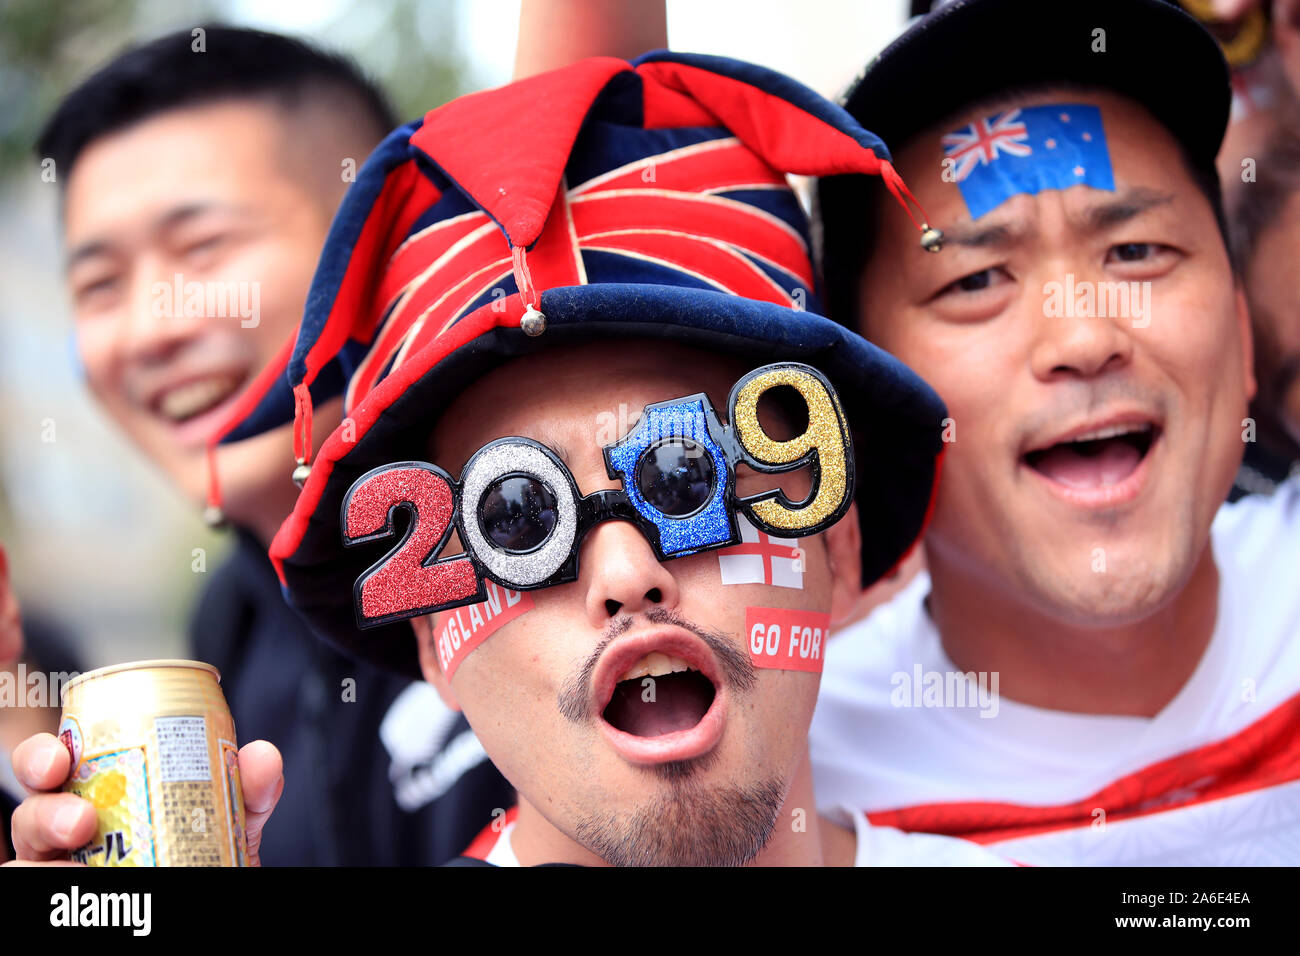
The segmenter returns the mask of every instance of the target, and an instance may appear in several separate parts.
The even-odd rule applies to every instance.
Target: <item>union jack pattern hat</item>
[[[874,581],[898,563],[918,538],[928,513],[941,455],[944,408],[936,394],[901,362],[820,314],[806,218],[785,176],[858,173],[878,176],[909,214],[910,193],[894,171],[883,143],[839,108],[785,76],[731,59],[659,52],[633,62],[600,57],[449,103],[390,134],[363,166],[336,216],[318,266],[296,341],[252,388],[222,441],[232,441],[293,420],[302,492],[269,549],[288,599],[324,637],[360,656],[418,676],[415,646],[404,623],[358,631],[352,604],[352,583],[383,550],[341,547],[339,506],[356,478],[385,463],[421,458],[438,409],[476,377],[510,359],[581,340],[658,337],[767,361],[803,361],[824,373],[839,390],[859,454],[857,502],[861,513],[864,581]],[[308,471],[312,405],[342,394],[347,420],[327,439]]]

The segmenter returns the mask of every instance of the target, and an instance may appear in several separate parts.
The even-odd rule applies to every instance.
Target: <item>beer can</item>
[[[91,842],[73,853],[73,859],[94,866],[246,866],[245,815],[239,776],[235,727],[219,685],[219,672],[209,664],[182,660],[152,660],[105,667],[79,675],[65,685],[59,737],[71,754],[72,773],[63,788],[94,803],[98,824]]]

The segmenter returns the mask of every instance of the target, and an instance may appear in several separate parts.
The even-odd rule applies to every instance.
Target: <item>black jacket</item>
[[[314,636],[283,600],[275,573],[260,544],[241,533],[234,556],[214,574],[199,603],[190,628],[196,658],[217,666],[241,744],[263,738],[278,746],[284,760],[285,788],[262,834],[261,859],[265,865],[439,865],[456,857],[493,818],[492,811],[512,807],[515,793],[486,758],[481,758],[462,715],[431,713],[430,719],[405,720],[429,738],[415,743],[430,755],[423,765],[408,766],[394,778],[403,783],[407,810],[399,806],[390,774],[392,760],[379,735],[380,725],[393,702],[412,682],[348,658]],[[452,767],[438,765],[442,749],[451,741],[459,742]],[[474,746],[466,758],[466,740]]]
[[[11,827],[11,818],[19,802],[5,790],[0,789],[0,848],[0,861],[16,859],[16,852],[12,842]]]

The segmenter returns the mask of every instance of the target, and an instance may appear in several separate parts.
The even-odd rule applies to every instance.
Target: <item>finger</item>
[[[85,844],[95,835],[96,817],[94,805],[75,794],[38,794],[25,799],[15,811],[12,818],[12,839],[19,860],[45,860],[66,856],[68,852]]]
[[[246,838],[250,865],[260,865],[260,846],[262,830],[282,794],[284,785],[282,758],[277,748],[265,741],[254,741],[244,746],[239,753],[240,772],[246,815]]]
[[[36,793],[60,789],[71,771],[69,751],[59,739],[48,733],[40,733],[24,740],[13,749],[12,761],[16,776],[29,792]]]

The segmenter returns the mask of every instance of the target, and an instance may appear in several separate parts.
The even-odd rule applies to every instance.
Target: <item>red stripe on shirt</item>
[[[480,860],[485,860],[495,846],[505,828],[516,821],[518,813],[518,805],[507,810],[503,818],[497,818],[483,828],[461,855]]]
[[[1151,815],[1272,787],[1300,779],[1300,693],[1232,736],[1158,762],[1119,779],[1086,798],[1071,803],[1052,806],[1031,806],[1009,803],[973,801],[925,804],[866,814],[871,823],[910,831],[958,836],[983,845],[1065,829],[1092,825],[1096,809],[1104,810],[1107,823]]]

